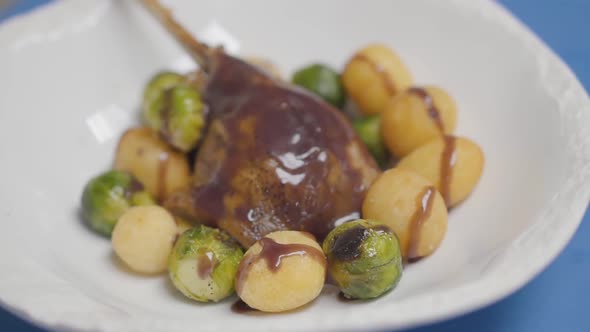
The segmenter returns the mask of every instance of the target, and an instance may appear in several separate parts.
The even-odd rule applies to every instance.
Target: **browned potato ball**
[[[161,201],[165,199],[172,193],[188,185],[190,180],[190,168],[186,156],[182,153],[173,149],[160,139],[157,133],[149,128],[134,128],[126,131],[121,137],[117,148],[114,168],[118,170],[123,170],[132,173],[145,187],[149,192]]]
[[[297,231],[277,231],[267,235],[249,248],[240,264],[236,278],[236,290],[239,297],[251,307],[266,312],[280,312],[294,309],[313,301],[320,293],[324,284],[326,272],[326,258],[320,246],[311,234]]]
[[[456,127],[457,113],[455,102],[444,90],[433,86],[427,86],[423,88],[414,87],[407,90],[390,100],[381,116],[381,132],[385,144],[391,153],[400,158],[406,155],[416,148],[437,137],[452,133]]]
[[[444,237],[447,227],[447,210],[440,194],[430,182],[416,173],[398,168],[394,168],[382,173],[370,187],[362,206],[363,218],[375,220],[385,224],[391,228],[398,236],[403,257],[411,261],[429,255],[437,249]]]
[[[419,174],[426,178],[434,184],[442,195],[448,207],[453,206],[465,199],[473,190],[480,178],[484,167],[484,156],[480,147],[472,141],[466,138],[447,136],[443,139],[436,139],[416,149],[401,160],[398,165],[398,168],[410,170]]]
[[[356,52],[354,56],[349,60],[342,75],[342,82],[349,96],[357,105],[364,115],[381,114],[390,98],[403,91],[412,85],[412,78],[410,73],[397,55],[391,49],[384,45],[374,44],[366,47]]]

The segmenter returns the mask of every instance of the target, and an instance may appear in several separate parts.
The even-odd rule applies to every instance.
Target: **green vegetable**
[[[396,286],[402,274],[402,258],[398,239],[388,227],[375,221],[358,219],[354,221],[342,224],[331,231],[323,242],[323,249],[327,257],[329,272],[333,280],[347,298],[366,299],[378,297]]]
[[[155,76],[148,84],[144,92],[143,113],[143,117],[146,124],[152,128],[158,131],[167,142],[174,147],[184,152],[188,152],[195,147],[201,137],[202,131],[205,123],[204,106],[199,93],[195,87],[185,83],[185,78],[180,75],[172,73],[162,73]]]
[[[369,151],[375,159],[380,167],[384,167],[387,162],[389,156],[381,137],[380,128],[380,115],[374,115],[353,121],[353,127],[367,147]]]
[[[162,72],[157,74],[149,81],[144,90],[142,108],[143,116],[146,123],[151,127],[157,130],[162,126],[161,111],[162,102],[161,98],[165,91],[184,82],[185,78],[179,74],[171,72]]]
[[[155,204],[154,199],[132,175],[126,172],[118,171],[109,171],[90,180],[84,188],[82,196],[82,212],[84,219],[92,229],[106,236],[110,236],[115,225],[122,214],[132,206],[141,205],[148,205]]]
[[[338,108],[341,108],[345,102],[345,92],[340,79],[340,75],[336,71],[325,65],[319,64],[313,64],[302,69],[296,72],[292,78],[292,82],[297,85],[301,86],[314,93],[329,103]]]
[[[204,302],[212,301],[216,302],[231,295],[234,291],[234,282],[238,267],[243,255],[242,249],[228,234],[217,229],[199,225],[186,231],[180,236],[175,244],[168,263],[169,275],[176,288],[186,296],[197,301]]]

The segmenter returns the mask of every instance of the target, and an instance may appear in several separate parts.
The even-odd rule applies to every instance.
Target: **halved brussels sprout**
[[[218,301],[234,293],[234,281],[243,252],[240,246],[225,232],[201,225],[199,225],[186,231],[180,236],[175,244],[168,263],[169,275],[176,288],[186,296],[199,302]]]

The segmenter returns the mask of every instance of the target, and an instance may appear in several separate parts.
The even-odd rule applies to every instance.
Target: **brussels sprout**
[[[340,108],[344,105],[345,99],[345,93],[340,80],[340,76],[336,71],[325,65],[319,64],[315,64],[306,67],[296,72],[293,77],[292,82],[297,85],[301,86],[314,93],[329,103],[338,108]]]
[[[144,101],[143,114],[144,120],[148,126],[158,131],[167,142],[174,147],[184,152],[188,152],[195,147],[199,140],[205,123],[204,114],[204,106],[199,93],[195,87],[184,82],[184,78],[179,75],[171,73],[164,73],[157,76],[149,83],[144,94]]]
[[[376,115],[355,120],[352,125],[361,139],[366,145],[369,151],[375,159],[380,167],[384,167],[388,159],[388,153],[381,138],[380,129],[380,115]]]
[[[82,212],[84,219],[92,229],[106,236],[110,236],[115,225],[119,217],[128,209],[132,206],[141,205],[148,205],[155,204],[154,199],[132,175],[126,172],[118,171],[109,171],[90,180],[84,188],[82,196]]]
[[[175,244],[168,263],[169,275],[176,288],[186,296],[197,301],[204,302],[212,301],[216,302],[232,294],[234,290],[234,282],[238,267],[243,255],[242,249],[228,234],[217,229],[210,228],[203,225],[199,225],[186,231],[180,236]]]
[[[328,262],[328,269],[333,280],[347,298],[366,299],[378,297],[396,286],[402,274],[402,259],[398,240],[394,233],[386,226],[375,221],[359,219],[339,226],[332,230],[323,242],[323,249],[326,254]]]
[[[149,126],[157,130],[157,129],[161,128],[162,124],[161,114],[162,98],[161,98],[165,91],[184,82],[185,78],[179,74],[171,72],[161,72],[152,78],[145,87],[143,97],[142,109],[144,120]]]

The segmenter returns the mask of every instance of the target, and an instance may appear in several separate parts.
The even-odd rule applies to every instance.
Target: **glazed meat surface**
[[[203,93],[209,107],[209,127],[196,157],[194,179],[189,188],[172,196],[166,203],[167,208],[191,221],[218,226],[237,239],[243,246],[248,247],[269,232],[288,229],[308,231],[321,240],[339,223],[358,217],[362,201],[369,186],[380,171],[345,117],[338,111],[326,103],[306,92],[276,81],[245,62],[218,51],[213,54],[207,83]]]

